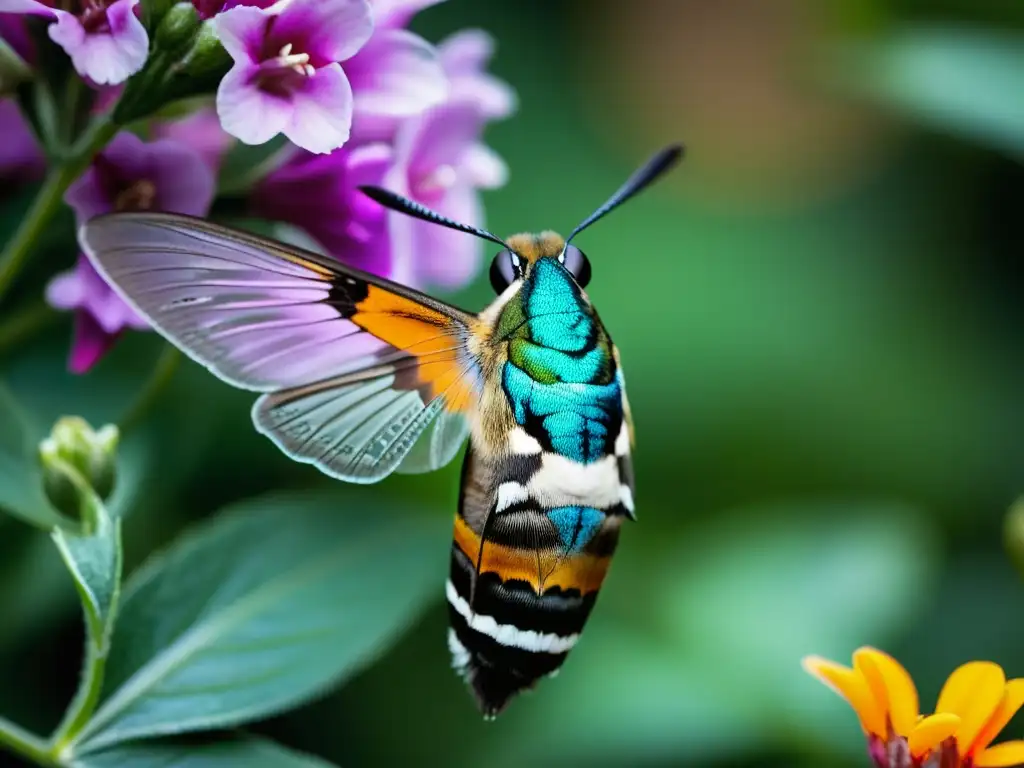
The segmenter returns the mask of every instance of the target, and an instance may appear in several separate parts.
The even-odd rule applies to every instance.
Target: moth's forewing
[[[315,465],[329,475],[351,482],[375,482],[398,468],[418,441],[431,443],[417,452],[414,469],[433,468],[454,457],[453,436],[464,437],[465,429],[446,422],[444,445],[435,445],[437,417],[447,410],[460,414],[472,401],[476,384],[473,358],[466,348],[470,315],[410,289],[340,265],[325,257],[190,217],[162,214],[136,213],[98,217],[83,227],[83,241],[93,264],[123,298],[161,334],[216,375],[234,386],[263,393],[253,408],[254,424],[292,458]]]

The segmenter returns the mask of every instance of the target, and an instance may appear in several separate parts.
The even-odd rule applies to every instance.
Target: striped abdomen
[[[489,466],[469,450],[464,467],[462,498],[456,520],[447,593],[450,619],[449,642],[454,665],[469,682],[486,717],[496,715],[515,694],[558,669],[579,638],[607,572],[626,510],[619,496],[619,467],[614,456],[586,468],[595,490],[593,502],[552,505],[536,483],[558,468],[559,457],[545,452],[519,456],[499,467]]]

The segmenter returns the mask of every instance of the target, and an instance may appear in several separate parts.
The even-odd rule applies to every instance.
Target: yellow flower
[[[991,747],[991,743],[1024,703],[1024,678],[1007,681],[1001,667],[990,662],[971,662],[956,669],[943,686],[934,715],[921,717],[916,687],[907,671],[892,657],[878,650],[864,647],[854,652],[852,669],[818,657],[804,658],[804,668],[847,700],[857,714],[868,741],[869,753],[877,768],[1007,768],[1024,764],[1024,741],[1011,741]]]

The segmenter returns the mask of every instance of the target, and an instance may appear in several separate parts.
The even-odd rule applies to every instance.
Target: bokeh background
[[[1005,512],[1024,488],[1024,285],[1019,264],[1024,251],[1024,6],[1019,0],[597,0],[448,1],[419,15],[413,27],[434,41],[466,25],[486,27],[499,41],[494,69],[519,90],[520,112],[489,130],[488,140],[511,165],[510,184],[486,197],[489,227],[499,233],[574,226],[656,147],[684,140],[688,159],[670,178],[580,237],[595,267],[590,294],[621,349],[636,423],[639,522],[629,525],[587,632],[558,677],[516,701],[496,723],[482,722],[462,684],[449,669],[443,589],[460,462],[429,477],[392,477],[373,490],[382,506],[434,518],[436,595],[399,640],[345,687],[254,729],[347,766],[858,766],[867,762],[854,714],[799,668],[802,655],[815,653],[846,661],[858,645],[873,644],[898,656],[917,679],[927,709],[949,670],[969,659],[990,659],[1024,677],[1024,590],[1002,543]],[[128,568],[228,502],[273,489],[328,485],[315,470],[290,462],[250,428],[248,395],[236,393],[190,363],[182,367],[146,422],[126,438],[123,473],[133,509],[125,528]],[[0,517],[0,709],[43,731],[56,721],[76,682],[81,630],[75,595],[45,534]],[[158,338],[135,333],[84,379],[62,373],[70,325],[61,317],[29,345],[0,359],[9,387],[45,421],[71,411],[114,420],[161,352]],[[481,308],[492,294],[484,274],[453,301]],[[19,217],[27,197],[4,194],[0,216]],[[376,568],[404,568],[382,551]]]

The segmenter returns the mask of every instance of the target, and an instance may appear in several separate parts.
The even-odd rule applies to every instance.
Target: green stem
[[[39,765],[55,768],[61,764],[52,755],[48,746],[43,740],[12,722],[0,717],[0,747],[4,747],[13,753],[33,761]]]
[[[117,132],[117,126],[106,120],[96,124],[70,157],[51,171],[18,229],[0,255],[0,300],[12,285],[39,238],[47,228],[60,207],[64,193],[75,179],[87,168],[94,155],[108,143]]]
[[[159,357],[149,378],[131,406],[127,410],[117,424],[122,437],[131,429],[135,427],[156,401],[172,379],[181,361],[181,354],[174,346],[167,344]]]
[[[38,301],[14,314],[0,326],[0,355],[24,340],[31,337],[57,319],[60,315],[44,302]]]
[[[57,759],[62,759],[62,754],[72,743],[92,717],[101,696],[105,674],[108,649],[99,645],[97,637],[89,637],[87,655],[83,669],[83,678],[77,693],[62,721],[53,735],[47,748],[50,754]]]

